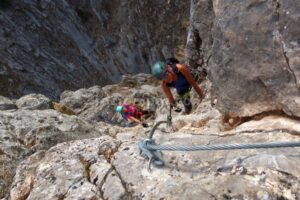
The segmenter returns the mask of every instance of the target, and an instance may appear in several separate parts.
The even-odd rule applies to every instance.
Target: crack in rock
[[[298,86],[297,76],[295,74],[290,65],[288,56],[287,55],[285,49],[284,40],[283,42],[282,35],[280,33],[279,29],[280,11],[280,4],[279,0],[274,0],[276,5],[275,10],[277,18],[275,22],[276,30],[276,35],[279,40],[279,41],[281,44],[282,55],[283,55],[286,62],[288,71],[290,72],[293,77],[295,83],[299,91],[300,91],[300,88]]]

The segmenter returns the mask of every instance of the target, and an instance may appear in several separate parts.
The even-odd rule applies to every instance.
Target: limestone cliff
[[[292,0],[256,0],[238,1],[234,0],[148,1],[131,0],[126,1],[26,0],[2,0],[0,4],[0,45],[0,92],[6,96],[28,95],[15,99],[0,96],[0,197],[6,200],[65,199],[162,199],[287,199],[295,200],[300,198],[300,148],[294,148],[191,152],[163,152],[165,166],[161,168],[153,167],[151,173],[147,169],[147,161],[139,153],[138,142],[147,137],[154,124],[165,119],[168,112],[168,104],[157,82],[149,74],[125,75],[119,84],[102,85],[120,80],[121,74],[148,72],[150,64],[156,59],[176,55],[183,61],[183,45],[186,45],[185,60],[192,66],[206,69],[209,77],[200,84],[206,95],[202,103],[192,90],[193,109],[191,114],[173,113],[173,123],[171,127],[159,127],[154,138],[156,142],[163,145],[199,145],[288,141],[299,141],[300,132],[299,119],[300,108],[298,75],[299,71],[299,17],[300,3]],[[113,110],[122,102],[139,102],[147,109],[155,111],[155,116],[147,121],[151,128],[132,127]],[[74,111],[77,115],[66,115],[50,108],[50,98],[55,98]],[[186,20],[189,12],[191,21]]]
[[[213,99],[217,100],[217,107],[223,113],[229,113],[232,115],[245,116],[249,116],[268,111],[280,110],[289,115],[300,116],[300,104],[299,81],[300,65],[299,54],[300,44],[299,40],[300,30],[299,26],[300,22],[299,12],[300,8],[300,2],[291,0],[254,0],[240,1],[230,0],[226,1],[214,0],[198,0],[192,1],[191,10],[191,25],[187,45],[187,59],[191,65],[201,65],[207,68],[208,74],[212,84]]]
[[[2,0],[0,6],[0,23],[2,27],[0,37],[0,90],[2,95],[9,96],[17,96],[33,92],[41,93],[52,98],[58,98],[59,94],[65,90],[91,86],[96,84],[101,85],[119,81],[122,74],[135,74],[141,72],[149,72],[149,67],[155,60],[175,55],[192,66],[206,68],[212,84],[212,94],[219,110],[223,113],[229,113],[235,116],[249,116],[268,111],[282,111],[289,115],[300,116],[299,95],[299,15],[300,4],[296,1],[250,0],[246,2],[211,0],[173,1],[145,1],[133,0],[119,3],[118,1],[78,1],[74,0],[52,1],[47,0],[19,1]]]
[[[102,1],[90,0],[85,1],[71,0],[20,0],[1,0],[0,8],[0,95],[20,97],[22,95],[34,92],[43,94],[56,99],[65,90],[92,86],[96,84],[101,85],[121,81],[121,74],[135,74],[141,72],[149,72],[150,65],[157,59],[167,57],[175,54],[182,58],[188,25],[189,9],[190,5],[189,1],[146,1],[136,0],[122,1],[106,0]]]

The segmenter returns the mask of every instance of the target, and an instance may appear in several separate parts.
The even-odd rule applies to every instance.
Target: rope
[[[202,151],[223,150],[242,149],[246,149],[267,148],[273,148],[294,147],[300,147],[300,141],[296,141],[294,142],[283,142],[263,143],[243,144],[221,144],[209,145],[183,146],[179,145],[179,146],[168,145],[164,146],[146,143],[145,148],[151,151],[153,150],[166,151]]]
[[[162,158],[161,151],[205,151],[222,150],[245,149],[271,148],[297,147],[300,147],[300,141],[280,142],[261,143],[245,144],[226,144],[204,145],[196,145],[192,146],[176,145],[166,145],[164,146],[160,145],[156,145],[153,139],[152,139],[155,131],[160,125],[165,123],[170,124],[172,119],[171,114],[171,107],[170,112],[167,121],[161,121],[157,122],[151,131],[148,139],[141,140],[138,145],[140,150],[140,154],[145,157],[149,159],[148,169],[150,172],[150,168],[151,162],[158,167],[164,166],[164,162]]]

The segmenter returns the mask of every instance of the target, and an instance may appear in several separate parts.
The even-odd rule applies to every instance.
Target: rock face
[[[211,56],[211,52],[213,41],[212,33],[212,29],[214,22],[215,18],[215,14],[213,8],[213,4],[212,0],[198,0],[194,1],[191,1],[190,18],[190,26],[187,39],[185,57],[188,64],[194,68],[200,67],[207,67],[209,60]]]
[[[1,96],[0,97],[0,111],[13,109],[17,109],[17,106],[9,99],[5,97]]]
[[[0,197],[6,194],[15,172],[15,170],[19,162],[30,155],[38,151],[47,150],[57,144],[67,141],[88,138],[98,137],[104,133],[105,129],[103,130],[75,116],[69,117],[71,116],[64,115],[54,110],[30,110],[23,108],[25,109],[1,111],[0,116],[0,193]]]
[[[168,112],[167,102],[156,82],[149,75],[139,74],[135,76],[124,76],[120,84],[88,87],[74,91],[68,90],[62,93],[60,102],[74,110],[78,116],[64,115],[47,107],[50,99],[37,93],[27,95],[17,100],[0,97],[0,198],[13,200],[32,199],[210,199],[286,199],[296,200],[300,198],[300,148],[262,149],[194,152],[162,152],[165,166],[161,168],[152,167],[152,171],[147,170],[148,161],[139,154],[138,142],[147,137],[152,128],[128,127],[126,123],[120,122],[120,117],[113,109],[122,102],[141,102],[145,109],[155,110],[155,118],[147,121],[151,126],[160,120],[165,120]],[[192,90],[193,111],[190,115],[174,113],[172,127],[159,127],[154,135],[155,143],[163,145],[200,145],[242,143],[258,143],[288,141],[299,141],[300,131],[299,118],[266,111],[282,111],[289,115],[300,116],[298,83],[299,65],[299,15],[300,3],[289,0],[266,1],[260,0],[239,1],[229,0],[196,0],[191,2],[191,20],[186,57],[191,66],[201,66],[207,68],[211,82],[200,83],[207,97],[201,102]],[[119,79],[108,75],[128,72],[135,73],[141,70],[134,64],[149,65],[157,57],[167,57],[170,47],[181,41],[180,36],[176,36],[172,22],[182,22],[183,18],[176,18],[165,10],[173,8],[185,10],[186,2],[182,1],[149,2],[135,1],[119,2],[111,1],[25,1],[1,1],[0,23],[4,25],[2,31],[5,38],[0,40],[4,48],[0,50],[1,85],[11,96],[35,90],[56,97],[63,88],[75,88],[83,81],[96,82],[96,76],[106,83]],[[228,130],[228,125],[236,120],[229,117],[227,125],[222,120],[224,113],[241,116],[251,116],[261,112],[260,117],[240,120],[237,127]],[[167,41],[172,42],[164,47],[163,33],[169,27],[174,35],[166,35]],[[158,27],[162,32],[154,36],[150,32]],[[162,22],[169,18],[172,23],[162,26]],[[136,66],[129,71],[122,66]],[[62,76],[51,73],[61,72]],[[144,24],[144,19],[152,19]],[[121,67],[111,69],[112,65]],[[177,29],[179,35],[183,29]]]
[[[300,169],[299,148],[267,149],[191,152],[163,152],[165,166],[161,168],[151,167],[152,171],[147,171],[147,161],[139,153],[137,143],[142,139],[146,139],[149,130],[141,127],[125,128],[102,122],[98,122],[102,129],[109,128],[107,134],[115,136],[101,136],[97,138],[64,142],[50,148],[44,148],[22,161],[18,167],[7,198],[12,200],[27,199],[120,199],[196,199],[256,199],[298,199],[300,195]],[[295,120],[279,116],[269,116],[257,121],[249,121],[230,131],[223,131],[223,126],[220,122],[221,115],[210,103],[208,97],[199,105],[194,103],[195,109],[191,115],[173,115],[173,131],[169,128],[161,127],[154,133],[154,138],[157,143],[163,145],[187,145],[231,143],[250,143],[280,141],[299,141],[300,131],[299,123]],[[87,91],[95,90],[95,86]],[[160,112],[160,117],[165,118]],[[128,87],[127,92],[131,91]]]
[[[272,110],[282,110],[289,115],[300,116],[300,97],[298,76],[300,72],[299,65],[299,50],[300,18],[298,14],[300,7],[300,2],[288,1],[261,1],[251,0],[246,2],[228,1],[213,1],[213,7],[215,16],[214,25],[212,32],[213,36],[212,57],[209,66],[209,73],[213,86],[212,90],[215,97],[218,101],[217,105],[221,112],[232,112],[242,116],[250,116],[262,112]]]
[[[157,59],[177,54],[182,58],[188,25],[189,3],[185,1],[147,1],[133,0],[122,2],[109,0],[101,1],[90,0],[86,1],[68,0],[57,0],[53,1],[43,0],[23,1],[13,0],[3,0],[0,4],[0,43],[1,47],[0,54],[0,95],[9,96],[19,96],[30,93],[41,93],[49,97],[56,98],[65,90],[112,83],[120,80],[122,74],[129,74],[143,72],[149,72],[150,65]]]
[[[145,110],[151,111],[159,113],[163,110],[165,105],[166,107],[166,102],[162,101],[163,94],[157,86],[158,82],[151,77],[151,75],[141,74],[133,76],[123,76],[122,80],[119,84],[104,86],[106,87],[100,88],[99,86],[95,86],[87,89],[82,89],[75,91],[67,91],[63,92],[59,102],[69,107],[79,114],[79,116],[87,120],[91,121],[102,122],[106,122],[112,124],[117,124],[120,119],[120,115],[116,115],[115,108],[123,103],[137,103],[142,104]]]
[[[149,72],[150,65],[157,59],[177,55],[179,59],[183,60],[184,45],[186,45],[185,59],[187,63],[194,67],[203,67],[207,69],[212,85],[213,98],[217,100],[218,109],[223,113],[229,113],[240,116],[249,116],[266,111],[281,110],[289,115],[300,116],[299,82],[297,77],[299,76],[299,18],[298,14],[300,3],[289,0],[285,1],[281,0],[276,1],[252,0],[245,2],[212,0],[178,1],[157,1],[145,2],[137,0],[131,0],[126,2],[110,1],[78,1],[74,0],[52,1],[43,0],[39,1],[14,1],[2,0],[0,6],[0,43],[2,47],[0,51],[0,90],[2,95],[9,96],[16,96],[29,93],[41,93],[52,98],[57,98],[65,90],[86,87],[97,84],[102,85],[121,80],[121,74],[144,72]]]
[[[15,174],[15,170],[18,164],[27,157],[34,153],[49,149],[57,144],[68,141],[99,137],[104,134],[115,136],[124,126],[129,125],[127,121],[120,122],[120,116],[115,113],[115,107],[120,104],[134,99],[144,104],[147,109],[156,109],[160,112],[166,104],[162,99],[162,94],[157,87],[157,83],[148,75],[144,74],[140,74],[135,76],[124,76],[122,82],[117,85],[111,85],[104,87],[96,86],[86,89],[82,89],[75,91],[66,91],[62,93],[60,103],[69,107],[76,112],[79,116],[68,116],[54,110],[50,110],[48,98],[40,94],[32,94],[26,95],[16,100],[16,105],[9,98],[1,97],[0,105],[3,110],[0,115],[0,198],[6,194],[10,184]],[[116,124],[116,126],[111,126],[111,124]]]
[[[19,168],[16,175],[10,195],[10,199],[71,199],[102,199],[102,195],[106,195],[107,189],[101,190],[101,186],[105,187],[110,183],[102,181],[106,178],[110,180],[114,190],[123,189],[123,194],[117,193],[112,194],[115,198],[112,199],[121,199],[122,196],[126,196],[126,193],[123,187],[120,179],[111,165],[106,160],[102,154],[101,149],[111,149],[111,154],[118,150],[119,142],[107,136],[93,140],[86,140],[70,143],[63,143],[51,149],[49,154],[44,152],[40,152],[32,156],[28,160],[21,164],[21,166],[28,166],[30,161],[30,171],[24,168]],[[69,178],[65,179],[65,174],[68,174]]]
[[[289,115],[300,116],[299,81],[298,82],[299,70],[299,35],[300,31],[299,27],[300,23],[298,12],[300,8],[300,2],[278,0],[277,1],[251,0],[246,2],[210,0],[196,0],[191,3],[191,19],[186,48],[186,58],[188,63],[194,67],[199,66],[207,68],[208,74],[212,84],[213,100],[216,99],[218,109],[223,113],[229,113],[232,115],[245,116],[249,116],[268,111],[277,110],[281,110]]]
[[[16,106],[17,104],[18,108],[22,108],[31,110],[38,109],[42,110],[43,109],[50,109],[50,104],[51,100],[43,95],[39,94],[30,94],[22,97],[16,101]]]
[[[7,110],[0,113],[0,160],[1,168],[0,197],[6,200],[65,199],[146,199],[269,199],[300,199],[300,192],[300,148],[263,149],[191,152],[163,152],[164,167],[158,168],[151,165],[151,171],[147,170],[148,161],[139,154],[138,142],[148,137],[151,128],[135,127],[127,127],[113,120],[116,116],[112,106],[114,100],[125,101],[131,99],[143,101],[152,106],[159,105],[156,110],[156,120],[148,120],[149,125],[166,118],[166,98],[160,95],[159,89],[155,83],[145,78],[149,75],[140,74],[136,76],[126,76],[120,85],[111,85],[103,88],[96,86],[90,88],[64,92],[60,103],[64,103],[76,110],[78,116],[63,115],[54,110],[23,107],[16,110]],[[300,127],[297,120],[278,115],[266,116],[260,119],[250,120],[231,130],[226,131],[224,125],[220,119],[222,114],[211,104],[209,92],[201,104],[192,90],[192,100],[194,109],[190,115],[185,115],[173,113],[172,127],[161,126],[155,131],[154,138],[156,143],[162,145],[199,145],[241,143],[252,143],[288,141],[299,141]],[[200,85],[205,91],[209,91],[211,83],[205,82]],[[32,98],[43,99],[34,94],[20,98],[25,100]],[[111,113],[100,118],[92,118],[96,113],[101,114],[107,112]],[[156,97],[156,104],[151,100]]]

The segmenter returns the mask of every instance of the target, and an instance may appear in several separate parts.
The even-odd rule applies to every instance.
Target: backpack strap
[[[171,65],[170,63],[172,71],[176,74],[180,73],[179,69],[177,68],[176,63],[172,63]]]
[[[180,72],[177,67],[176,64],[180,62],[175,58],[171,57],[171,58],[166,59],[166,63],[171,66],[173,72],[176,74],[180,73]]]
[[[196,76],[195,70],[188,65],[184,64],[183,64],[189,71],[191,74],[194,79]],[[176,63],[172,63],[174,64],[171,64],[171,67],[174,73],[176,74],[180,74],[181,73],[178,68],[177,69]]]

